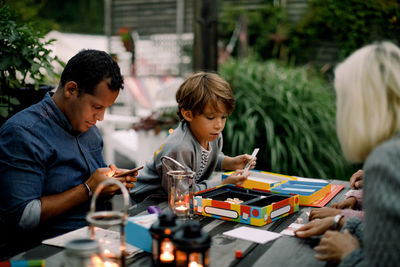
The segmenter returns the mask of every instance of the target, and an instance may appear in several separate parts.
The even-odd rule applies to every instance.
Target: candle
[[[171,252],[167,251],[163,252],[160,256],[160,258],[161,262],[168,263],[172,262],[173,260],[174,262],[174,258],[175,258],[173,254]]]
[[[189,267],[202,267],[204,266],[194,261],[191,261],[188,266]]]
[[[104,267],[118,267],[120,266],[116,263],[107,261],[105,262],[104,263]]]
[[[185,214],[188,210],[187,203],[183,201],[179,201],[175,203],[175,210],[177,214],[183,214],[181,213]]]
[[[166,240],[162,242],[161,249],[160,261],[165,263],[169,263],[175,260],[175,257],[173,253],[174,247],[171,241],[167,240]]]

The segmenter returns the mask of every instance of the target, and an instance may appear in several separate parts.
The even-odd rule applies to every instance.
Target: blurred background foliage
[[[347,180],[354,171],[355,167],[347,164],[342,155],[335,131],[335,99],[332,87],[306,67],[290,67],[276,61],[259,62],[252,60],[239,61],[235,60],[230,60],[223,65],[220,70],[221,75],[231,84],[237,101],[235,110],[232,115],[228,118],[224,132],[224,151],[227,155],[250,154],[254,147],[260,147],[260,151],[257,157],[257,169],[293,175],[308,177],[331,178]]]
[[[231,59],[221,65],[219,71],[231,84],[236,97],[237,106],[233,114],[229,117],[224,134],[224,153],[231,155],[250,153],[254,147],[262,148],[258,158],[257,169],[301,176],[326,178],[347,179],[359,166],[353,166],[346,163],[341,153],[335,131],[335,98],[332,86],[332,73],[335,65],[361,46],[384,39],[400,44],[400,3],[396,0],[308,0],[308,7],[299,20],[294,20],[282,4],[291,1],[264,0],[261,5],[244,7],[227,1],[219,0],[219,11],[218,30],[220,43],[228,44],[240,18],[244,17],[247,24],[247,56],[238,58],[240,48],[239,41],[231,54]],[[54,30],[79,33],[104,34],[104,1],[92,0],[0,0],[1,4],[6,3],[18,12],[17,22],[30,22],[43,32]]]
[[[55,1],[51,0],[3,0],[2,2],[16,10],[18,15],[17,22],[26,22],[35,23],[37,29],[40,29],[45,32],[49,32],[51,30],[57,30],[63,32],[68,32],[94,34],[104,34],[104,0],[59,0]]]
[[[396,0],[309,0],[306,12],[299,21],[292,21],[288,16],[285,8],[280,5],[274,5],[272,0],[265,0],[265,4],[255,9],[243,9],[223,2],[219,19],[219,34],[221,39],[227,43],[236,23],[241,15],[246,15],[248,19],[248,44],[250,48],[250,52],[256,58],[261,59],[278,58],[285,61],[301,65],[314,60],[316,47],[323,41],[330,43],[339,51],[333,61],[340,61],[357,49],[362,46],[378,40],[391,40],[399,45],[400,38],[400,3]],[[237,53],[237,46],[233,54]]]

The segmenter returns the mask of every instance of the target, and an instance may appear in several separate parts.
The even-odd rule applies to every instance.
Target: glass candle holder
[[[169,196],[169,206],[173,213],[177,215],[179,219],[186,219],[192,217],[194,213],[193,210],[193,199],[195,191],[195,172],[188,170],[175,170],[167,172],[169,179],[169,188],[168,192]]]
[[[104,266],[100,253],[99,243],[95,240],[82,238],[83,239],[75,239],[70,241],[66,244],[64,253],[65,257],[65,267],[75,267],[79,266],[86,267],[91,267]]]
[[[125,230],[126,221],[129,204],[129,193],[123,184],[117,180],[113,179],[108,179],[99,184],[94,193],[91,202],[90,210],[86,217],[86,219],[90,225],[91,237],[92,239],[96,239],[96,227],[103,228],[116,227],[120,226],[119,246],[115,249],[115,245],[113,245],[114,240],[99,240],[101,254],[104,262],[104,266],[112,267],[117,266],[126,267],[126,253]],[[95,205],[97,198],[104,187],[113,184],[119,186],[123,195],[124,203],[124,211],[95,211]]]

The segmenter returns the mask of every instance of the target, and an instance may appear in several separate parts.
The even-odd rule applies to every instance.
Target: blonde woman
[[[354,218],[350,218],[344,223],[342,217],[338,216],[315,220],[297,231],[296,235],[300,237],[323,234],[326,231],[315,250],[317,251],[316,257],[321,260],[341,262],[340,266],[398,266],[400,262],[400,202],[398,198],[400,190],[400,175],[398,168],[400,161],[400,49],[391,42],[382,42],[363,47],[355,52],[336,68],[335,75],[335,85],[337,96],[337,132],[344,155],[351,162],[364,162],[363,194],[364,222]],[[337,228],[343,225],[344,233],[333,231],[327,231],[332,225]]]

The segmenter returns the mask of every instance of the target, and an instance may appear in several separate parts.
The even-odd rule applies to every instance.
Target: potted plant
[[[6,5],[0,6],[0,125],[4,123],[7,118],[22,109],[42,99],[45,93],[55,87],[44,84],[50,80],[59,76],[53,70],[52,62],[55,61],[64,66],[64,63],[56,57],[50,56],[51,50],[45,48],[54,41],[54,39],[44,42],[42,40],[44,33],[36,29],[30,24],[17,23],[15,12]]]

